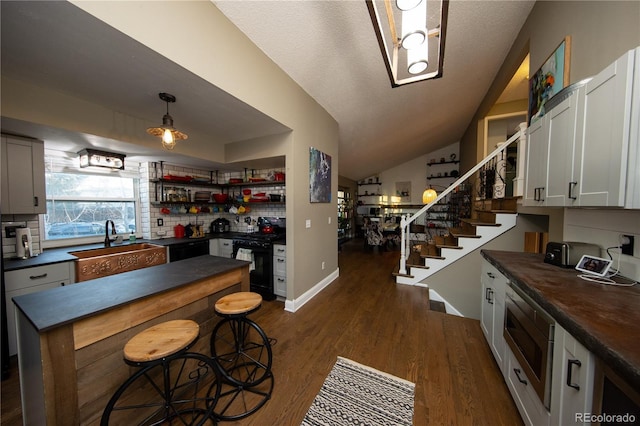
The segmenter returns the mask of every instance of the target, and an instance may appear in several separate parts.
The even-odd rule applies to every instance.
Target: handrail
[[[456,188],[483,167],[487,163],[514,142],[524,136],[525,128],[519,128],[521,129],[505,142],[501,144],[492,152],[438,195],[434,201],[424,206],[417,212],[412,215],[408,214],[402,217],[400,222],[401,232],[401,251],[399,273],[406,274],[406,264],[408,245],[408,226],[429,209],[449,194]],[[523,152],[518,155],[524,155]]]

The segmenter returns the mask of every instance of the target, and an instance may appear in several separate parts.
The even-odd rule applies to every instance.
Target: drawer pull
[[[489,272],[487,272],[487,274],[490,278],[494,279],[495,277],[495,275],[493,273]]]
[[[44,274],[33,276],[28,277],[32,280],[41,279],[47,277],[47,275],[49,274],[45,273]]]
[[[283,259],[277,259],[278,262],[285,262],[285,260]]]
[[[525,385],[529,384],[528,383],[527,380],[522,379],[520,375],[521,371],[520,369],[514,368],[513,370],[519,382]]]
[[[281,278],[276,279],[280,282],[284,282],[285,280]]]
[[[572,383],[572,370],[574,365],[581,367],[581,361],[576,359],[569,359],[567,365],[567,370],[566,385],[577,390],[580,390],[580,386],[578,384]]]

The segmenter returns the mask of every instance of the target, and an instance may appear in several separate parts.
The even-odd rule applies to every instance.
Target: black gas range
[[[233,257],[251,261],[250,274],[250,287],[251,291],[261,294],[264,300],[275,300],[273,274],[273,244],[277,241],[284,241],[286,238],[286,228],[284,225],[284,219],[270,218],[269,223],[275,222],[279,225],[273,227],[273,233],[256,232],[246,233],[235,233],[233,236]]]

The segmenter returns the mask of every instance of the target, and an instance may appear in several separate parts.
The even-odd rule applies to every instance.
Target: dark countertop
[[[93,244],[79,245],[56,248],[46,249],[37,256],[27,259],[9,258],[3,259],[3,263],[4,271],[9,271],[64,262],[75,261],[77,258],[68,252],[96,249],[105,247],[103,243],[95,243]],[[224,232],[226,233],[207,234],[207,236],[199,238],[176,238],[150,239],[138,239],[134,242],[130,242],[126,239],[120,244],[112,243],[112,247],[130,245],[128,244],[147,243],[165,246],[175,245],[198,241],[206,241],[220,238],[233,239],[234,237],[247,235],[246,233],[236,232]],[[286,238],[272,242],[275,244],[286,244]]]
[[[213,276],[247,266],[249,262],[206,255],[106,277],[42,291],[13,298],[14,303],[29,319],[38,331],[41,332],[124,305],[136,300],[195,282]]]
[[[542,254],[486,250],[481,250],[482,255],[514,284],[521,289],[542,307],[566,330],[605,364],[609,366],[628,382],[634,388],[640,390],[640,285],[629,287],[610,286],[586,281],[577,277],[578,272],[573,269],[567,269],[544,263]]]

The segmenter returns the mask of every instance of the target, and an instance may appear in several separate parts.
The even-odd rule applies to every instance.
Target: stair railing
[[[424,206],[417,212],[412,215],[409,214],[402,216],[400,224],[401,230],[401,252],[399,270],[399,274],[406,275],[406,261],[410,253],[409,242],[409,227],[417,218],[423,214],[433,206],[437,204],[444,198],[478,171],[487,163],[505,150],[515,141],[519,140],[524,137],[526,130],[522,125],[519,131],[503,143],[499,144],[497,148],[443,191],[430,203]],[[519,152],[518,155],[524,155],[524,152]]]

